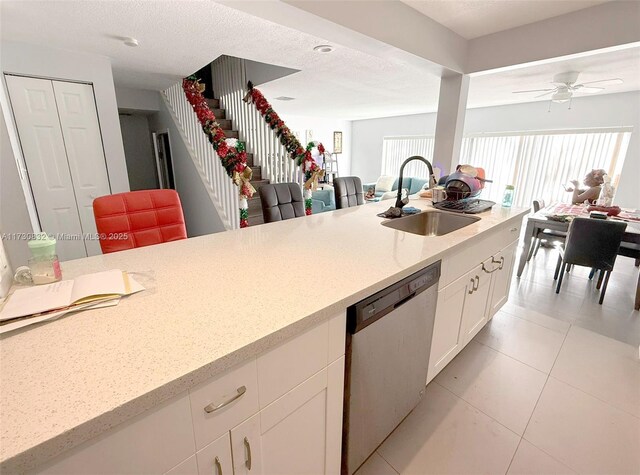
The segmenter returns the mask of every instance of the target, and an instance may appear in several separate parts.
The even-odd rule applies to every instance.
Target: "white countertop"
[[[79,313],[51,322],[5,335],[0,343],[0,418],[1,424],[0,471],[7,473],[32,468],[183,391],[277,344],[352,304],[439,259],[452,248],[511,219],[522,217],[528,210],[495,208],[479,215],[482,220],[441,237],[422,237],[382,226],[376,214],[390,207],[392,200],[312,216],[62,263],[63,277],[116,268],[131,272],[149,290],[123,299],[118,306]],[[427,209],[427,200],[412,200],[410,205]]]

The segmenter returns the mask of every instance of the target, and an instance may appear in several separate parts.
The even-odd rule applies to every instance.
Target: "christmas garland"
[[[324,175],[324,171],[317,164],[313,158],[312,151],[315,147],[320,154],[325,154],[325,149],[321,142],[310,142],[305,149],[302,145],[274,110],[260,91],[250,82],[248,84],[248,91],[244,99],[247,102],[252,102],[263,117],[271,129],[275,132],[281,143],[286,149],[290,156],[302,170],[304,174],[305,180],[304,188],[305,192],[305,211],[307,215],[312,214],[312,206],[311,191],[316,189],[318,182]]]
[[[251,184],[252,170],[247,164],[245,144],[237,139],[227,138],[217,121],[213,112],[209,107],[203,95],[206,86],[194,75],[183,79],[183,89],[187,99],[196,114],[204,132],[217,154],[227,174],[239,188],[240,208],[240,228],[248,227],[248,201],[256,191]]]

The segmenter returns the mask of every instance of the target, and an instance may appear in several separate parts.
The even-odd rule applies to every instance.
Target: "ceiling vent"
[[[275,99],[281,101],[291,101],[295,100],[295,98],[286,96],[280,96],[275,98]]]

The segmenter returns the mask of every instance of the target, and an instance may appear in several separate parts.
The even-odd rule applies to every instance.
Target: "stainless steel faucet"
[[[400,168],[399,174],[398,191],[395,207],[401,210],[405,204],[402,199],[403,181],[403,172],[406,165],[413,160],[417,160],[421,161],[426,164],[429,170],[429,189],[435,184],[435,179],[433,169],[431,163],[426,159],[420,156],[411,156],[405,160],[402,164]]]

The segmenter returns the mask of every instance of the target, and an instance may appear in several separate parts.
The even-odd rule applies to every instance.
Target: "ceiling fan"
[[[552,88],[531,90],[513,91],[514,94],[525,93],[543,92],[539,95],[533,97],[538,98],[551,95],[551,101],[561,103],[569,101],[572,97],[574,92],[598,93],[606,88],[602,86],[622,84],[623,80],[619,78],[613,78],[587,82],[583,83],[577,83],[579,72],[572,71],[561,73],[555,75],[552,82],[556,86]],[[598,86],[593,85],[598,84]]]

